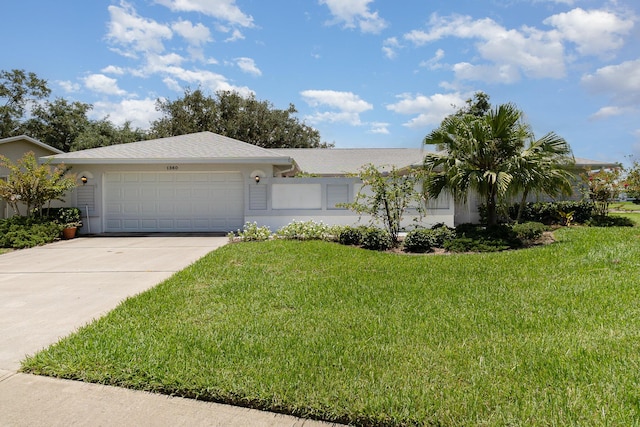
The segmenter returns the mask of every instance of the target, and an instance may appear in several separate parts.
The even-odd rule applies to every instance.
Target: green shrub
[[[373,227],[369,227],[364,230],[362,236],[362,241],[361,243],[362,247],[366,249],[382,251],[390,249],[392,246],[392,240],[390,234],[385,230]]]
[[[0,247],[20,249],[38,246],[53,242],[59,239],[63,227],[59,224],[46,218],[29,218],[16,216],[8,219],[0,220]]]
[[[518,237],[516,232],[508,225],[501,224],[490,226],[484,226],[472,224],[462,224],[456,227],[456,235],[457,237],[444,243],[444,248],[449,251],[454,252],[493,252],[522,247],[522,242]]]
[[[434,246],[439,248],[443,248],[445,243],[455,238],[456,237],[456,233],[455,229],[449,228],[444,223],[439,223],[432,226],[433,236],[435,240],[434,242]]]
[[[526,203],[520,219],[521,222],[539,222],[548,225],[563,225],[563,213],[573,212],[573,223],[585,224],[593,215],[594,203],[588,199],[583,201],[533,202]],[[508,215],[511,222],[516,220],[519,207],[519,203],[508,207]],[[481,208],[481,217],[483,210]]]
[[[243,230],[237,230],[237,237],[234,233],[229,233],[228,237],[230,241],[240,241],[244,242],[251,241],[264,241],[269,240],[272,234],[268,226],[258,226],[257,222],[249,223],[251,222],[246,222],[243,227]]]
[[[417,229],[409,232],[405,238],[403,244],[405,251],[416,253],[420,253],[431,252],[436,245],[435,229]]]
[[[537,222],[528,222],[520,224],[515,224],[511,227],[521,241],[532,241],[537,239],[542,236],[543,232],[547,230],[547,226],[541,223]]]
[[[636,225],[630,218],[621,216],[594,216],[589,221],[585,224],[592,227],[633,227]]]
[[[315,222],[312,220],[304,222],[299,222],[294,220],[294,221],[276,231],[275,237],[287,240],[329,240],[331,235],[330,227],[321,222]]]
[[[362,244],[363,234],[367,227],[361,227],[345,226],[341,231],[338,237],[339,243],[345,245],[354,245],[358,246]]]
[[[75,207],[65,207],[59,209],[56,219],[60,224],[66,227],[82,227],[81,216],[81,212],[79,208]]]
[[[459,237],[445,243],[445,249],[450,252],[496,252],[510,249],[512,247],[500,240],[486,240],[482,239],[478,240],[466,237]]]

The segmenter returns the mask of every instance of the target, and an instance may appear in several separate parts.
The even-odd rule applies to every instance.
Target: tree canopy
[[[488,224],[496,224],[498,204],[510,195],[528,193],[535,191],[555,194],[571,186],[566,166],[572,162],[571,150],[565,140],[551,133],[536,141],[530,127],[523,120],[523,113],[513,104],[503,104],[490,109],[487,95],[480,93],[475,96],[476,102],[470,100],[462,110],[444,119],[440,126],[427,135],[423,142],[428,145],[435,145],[440,152],[425,155],[425,165],[428,175],[425,186],[429,197],[436,197],[444,190],[451,192],[455,199],[466,201],[471,190],[476,191],[484,200],[487,210]]]
[[[323,148],[333,145],[321,142],[319,131],[301,122],[295,115],[297,111],[293,103],[286,109],[277,109],[270,102],[257,100],[254,95],[243,96],[236,92],[221,91],[210,97],[200,89],[192,91],[187,89],[182,97],[175,100],[157,99],[156,107],[162,114],[161,118],[150,123],[150,130],[134,128],[130,121],[118,126],[111,122],[108,117],[96,120],[87,117],[94,105],[75,101],[69,101],[63,98],[47,99],[51,93],[46,80],[41,79],[35,74],[20,70],[0,71],[0,139],[25,134],[63,151],[71,151],[162,137],[174,136],[203,131],[209,131],[267,148]]]
[[[209,131],[266,148],[311,148],[328,147],[327,143],[321,143],[319,131],[299,121],[294,115],[297,111],[292,103],[287,110],[276,109],[270,102],[257,100],[254,95],[245,97],[236,92],[219,91],[213,96],[208,96],[200,89],[192,91],[187,88],[183,97],[175,100],[157,100],[157,109],[163,113],[163,117],[153,122],[150,131],[152,137],[166,137],[204,131]]]
[[[42,207],[54,200],[62,201],[62,197],[70,190],[76,186],[76,176],[72,174],[67,174],[68,170],[62,164],[52,168],[49,163],[39,164],[34,152],[28,152],[20,159],[14,163],[6,157],[0,156],[0,166],[9,169],[9,175],[6,180],[0,180],[0,198],[4,199],[17,214],[21,215],[20,206],[25,205],[25,216],[31,216],[35,212],[42,214]]]
[[[23,70],[14,69],[10,71],[0,70],[0,137],[13,136],[14,132],[18,129],[21,120],[25,114],[27,105],[31,102],[44,99],[50,95],[51,91],[48,87],[46,80],[38,78],[36,74],[32,72],[28,73]]]

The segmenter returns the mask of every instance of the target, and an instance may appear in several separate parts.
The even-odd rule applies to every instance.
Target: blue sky
[[[3,41],[0,70],[24,69],[48,80],[54,96],[93,104],[92,119],[107,116],[116,124],[128,120],[143,128],[159,116],[154,106],[157,98],[175,99],[182,96],[185,88],[201,88],[210,93],[223,89],[250,93],[283,109],[293,102],[301,119],[321,132],[322,140],[340,147],[419,147],[423,137],[476,91],[488,92],[494,104],[513,102],[524,111],[537,136],[553,130],[568,141],[577,157],[624,162],[626,156],[640,157],[640,10],[637,0],[219,0],[42,1],[24,0],[5,2],[0,37]]]

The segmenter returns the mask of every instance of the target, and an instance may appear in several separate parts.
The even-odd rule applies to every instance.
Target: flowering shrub
[[[298,222],[294,220],[294,221],[276,231],[275,236],[278,238],[290,240],[333,240],[332,228],[321,222],[315,222],[312,220],[304,222]]]
[[[231,242],[236,241],[240,241],[244,242],[249,241],[264,241],[269,240],[272,234],[270,228],[267,226],[258,226],[256,222],[251,223],[247,221],[244,225],[243,230],[237,230],[237,236],[233,233],[229,233],[228,237]]]

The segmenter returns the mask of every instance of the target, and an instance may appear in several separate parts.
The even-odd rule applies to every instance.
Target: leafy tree
[[[47,85],[46,80],[38,78],[36,74],[32,72],[28,73],[23,70],[14,69],[10,71],[0,70],[0,137],[4,138],[15,135],[21,120],[25,114],[27,105],[32,102],[48,97],[51,92]]]
[[[393,166],[389,172],[385,172],[370,164],[363,167],[357,175],[362,181],[363,185],[352,203],[341,204],[359,214],[367,214],[371,216],[372,222],[381,221],[390,236],[394,247],[398,246],[402,219],[407,208],[414,207],[422,214],[423,201],[422,194],[416,189],[422,177],[421,171],[414,170],[408,171],[399,171]]]
[[[148,135],[145,131],[137,128],[132,128],[130,122],[126,122],[121,126],[117,126],[105,118],[104,119],[90,122],[83,132],[77,136],[70,147],[70,151],[75,151],[92,148],[139,141],[147,139]]]
[[[640,163],[636,160],[628,170],[626,176],[624,186],[627,196],[635,199],[640,201]]]
[[[520,195],[521,199],[517,216],[515,222],[520,222],[527,199],[530,193],[546,194],[553,197],[560,194],[571,195],[573,191],[572,181],[575,176],[575,161],[568,143],[562,138],[551,131],[536,141],[532,134],[528,145],[514,160],[514,179],[509,190],[513,195]]]
[[[595,205],[595,215],[603,218],[607,216],[610,202],[618,196],[623,186],[621,181],[622,171],[620,167],[613,169],[603,169],[593,172],[587,174],[589,190],[589,196]]]
[[[479,91],[474,94],[473,98],[467,99],[465,103],[467,104],[458,110],[455,114],[459,116],[470,115],[477,117],[481,117],[487,115],[491,109],[491,105],[489,101],[490,97],[489,95],[483,92]]]
[[[486,115],[479,117],[470,114],[462,115],[453,115],[445,118],[440,127],[434,130],[424,138],[424,144],[434,144],[440,152],[427,154],[424,162],[428,175],[425,186],[429,197],[435,198],[445,189],[449,190],[456,200],[466,201],[470,190],[475,190],[484,199],[487,209],[487,220],[490,225],[497,224],[497,211],[498,201],[504,199],[514,178],[515,160],[524,148],[524,142],[530,135],[529,129],[522,121],[522,112],[512,104],[503,104],[493,109]]]
[[[158,99],[156,108],[163,113],[163,117],[152,123],[150,133],[153,138],[166,137],[204,131],[209,131],[266,148],[308,148],[327,147],[328,144],[320,142],[320,135],[318,131],[306,125],[293,116],[297,111],[292,103],[287,110],[276,109],[268,101],[258,101],[253,95],[244,97],[236,92],[220,91],[213,97],[205,95],[201,89],[193,91],[187,89],[183,97],[174,101]]]
[[[20,215],[20,205],[24,205],[26,209],[25,216],[32,216],[35,211],[42,213],[42,207],[54,200],[61,200],[65,193],[76,186],[76,176],[67,174],[68,170],[64,165],[59,165],[52,169],[49,163],[39,164],[34,152],[28,152],[15,163],[4,156],[0,156],[0,166],[9,169],[9,175],[6,180],[0,180],[0,198],[4,199],[15,212]]]
[[[34,107],[31,112],[31,117],[20,126],[20,133],[29,135],[51,146],[66,152],[70,150],[75,141],[87,128],[91,123],[86,114],[93,108],[92,105],[76,101],[70,102],[62,98],[56,98],[53,102],[47,101]]]

